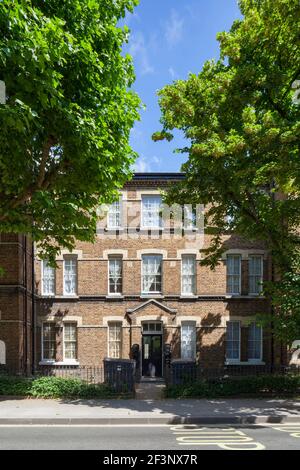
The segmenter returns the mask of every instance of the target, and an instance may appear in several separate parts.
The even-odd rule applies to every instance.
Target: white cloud
[[[179,16],[177,12],[173,9],[171,13],[171,17],[170,18],[167,22],[166,24],[165,37],[169,46],[173,46],[178,43],[181,39],[183,34],[183,27],[184,21]]]
[[[141,139],[143,135],[143,131],[138,128],[136,124],[130,131],[131,135],[131,138],[135,140],[139,140]]]
[[[157,156],[153,156],[152,160],[154,164],[155,163],[159,168],[161,166],[161,162],[159,158]]]
[[[151,171],[151,167],[149,161],[143,156],[142,156],[138,158],[134,165],[134,171],[137,172],[142,173],[149,172]]]
[[[128,26],[135,20],[139,22],[140,22],[140,18],[138,14],[135,12],[132,13],[128,12],[126,14],[124,23]]]
[[[174,67],[169,67],[168,71],[172,79],[175,79],[178,75],[174,69],[172,68]]]
[[[141,74],[143,75],[150,74],[154,73],[154,69],[151,65],[149,59],[148,52],[144,36],[141,32],[137,32],[131,36],[130,41],[129,53],[131,54],[133,58],[136,58],[141,68]]]
[[[159,171],[159,170],[161,166],[161,160],[156,156],[151,157],[147,158],[143,155],[139,157],[135,163],[133,168],[135,172],[143,173],[148,172]]]

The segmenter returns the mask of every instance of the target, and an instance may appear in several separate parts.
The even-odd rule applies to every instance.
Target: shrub
[[[300,376],[286,375],[262,375],[260,376],[234,377],[229,377],[218,380],[205,380],[197,381],[192,384],[172,385],[168,386],[166,390],[166,397],[171,398],[212,398],[249,395],[254,396],[279,395],[295,394],[299,393],[300,385]]]
[[[0,395],[11,395],[15,396],[30,395],[30,392],[32,384],[32,379],[28,378],[20,377],[16,377],[0,376]]]
[[[70,378],[50,377],[27,378],[21,377],[12,377],[2,376],[0,379],[0,395],[9,395],[30,396],[38,398],[59,398],[63,397],[76,398],[108,398],[114,396],[115,394],[112,388],[106,384],[93,384],[91,385],[79,379]]]

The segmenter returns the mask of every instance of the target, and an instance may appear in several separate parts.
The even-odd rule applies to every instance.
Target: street
[[[43,426],[39,425],[14,425],[0,425],[0,450],[137,450],[141,449],[150,450],[176,450],[183,453],[187,450],[294,450],[300,449],[300,422],[291,424],[268,424],[235,426],[231,425],[206,426],[190,425],[178,425],[174,426],[168,425],[108,425],[104,426],[94,425],[47,425]]]

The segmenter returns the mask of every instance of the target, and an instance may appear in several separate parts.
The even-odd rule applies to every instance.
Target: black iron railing
[[[264,375],[273,375],[300,374],[300,366],[295,365],[291,366],[276,366],[251,364],[243,365],[225,365],[219,368],[209,368],[200,366],[196,364],[181,362],[183,363],[175,363],[166,368],[165,373],[166,383],[172,385],[187,384],[196,382],[194,381],[221,379],[239,377],[246,377]]]
[[[133,393],[134,391],[135,380],[134,375],[135,371],[132,369],[120,366],[106,368],[99,366],[56,365],[43,365],[38,367],[33,371],[35,373],[22,371],[12,368],[6,366],[0,365],[0,375],[15,377],[32,377],[36,378],[41,377],[54,377],[79,379],[90,385],[107,384],[116,392],[124,392]]]

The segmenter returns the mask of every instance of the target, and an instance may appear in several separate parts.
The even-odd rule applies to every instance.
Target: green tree
[[[233,231],[248,239],[264,240],[273,257],[276,271],[280,275],[294,271],[295,259],[299,245],[300,207],[300,155],[299,151],[300,135],[300,108],[295,91],[300,75],[300,0],[240,0],[239,5],[244,18],[234,22],[229,32],[219,33],[220,53],[219,61],[207,61],[198,75],[190,74],[187,80],[179,80],[163,88],[159,93],[163,130],[152,135],[155,141],[166,137],[169,141],[173,128],[182,130],[188,142],[187,147],[176,151],[188,153],[188,158],[182,169],[186,174],[186,180],[170,190],[166,198],[167,202],[191,202],[208,204],[206,230],[213,234],[211,246],[206,250],[205,263],[213,267],[217,264],[224,247],[223,234]]]
[[[131,175],[130,167],[135,158],[135,154],[129,145],[129,132],[138,116],[140,100],[129,88],[135,79],[131,57],[122,55],[122,45],[127,41],[128,29],[119,27],[118,23],[127,11],[132,11],[138,0],[46,0],[2,0],[0,4],[0,79],[6,84],[6,103],[0,105],[0,232],[29,233],[38,242],[42,251],[52,259],[61,246],[72,248],[76,240],[94,240],[98,205],[113,200],[118,190]]]
[[[265,293],[271,298],[276,314],[270,319],[269,315],[261,314],[257,316],[258,321],[264,326],[269,327],[270,321],[271,320],[276,337],[278,339],[291,346],[295,339],[300,339],[300,255],[298,252],[292,262],[291,269],[284,273],[281,279],[272,283],[266,283],[265,288]]]
[[[159,91],[163,130],[153,135],[154,140],[169,139],[173,128],[181,129],[191,145],[178,151],[188,153],[188,159],[182,168],[187,174],[186,181],[169,192],[168,201],[180,199],[208,204],[214,202],[208,213],[208,221],[216,234],[216,243],[209,259],[210,263],[214,264],[217,246],[221,248],[222,240],[217,237],[226,230],[233,229],[250,238],[264,239],[277,257],[281,266],[289,265],[289,254],[293,253],[295,244],[299,244],[298,228],[300,219],[300,165],[299,152],[300,130],[300,108],[294,100],[295,92],[293,85],[300,72],[300,45],[299,41],[300,5],[298,0],[240,0],[240,7],[245,19],[235,21],[229,33],[220,33],[218,37],[220,44],[220,61],[207,61],[199,75],[190,75],[186,81],[179,80]]]

